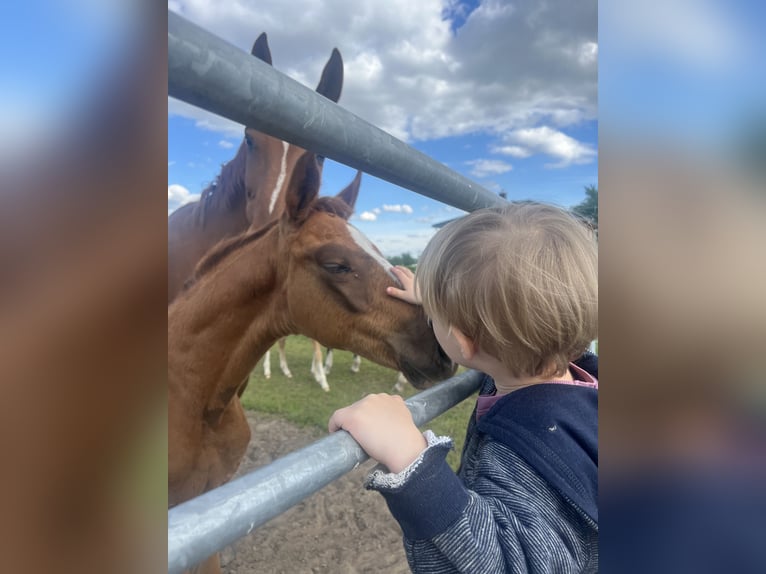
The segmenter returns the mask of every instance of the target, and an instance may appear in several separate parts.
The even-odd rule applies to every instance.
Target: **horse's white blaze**
[[[286,169],[287,165],[286,160],[289,147],[288,143],[283,141],[283,154],[281,162],[280,172],[274,189],[271,195],[269,207],[269,214],[273,212],[276,202],[282,190],[282,189],[286,175]]]
[[[351,236],[355,243],[373,258],[392,278],[399,285],[399,281],[392,271],[393,266],[381,255],[366,236],[353,226],[349,224],[347,224]]]

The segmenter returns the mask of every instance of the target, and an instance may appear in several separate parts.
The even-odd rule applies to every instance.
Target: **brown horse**
[[[342,197],[318,197],[320,168],[315,155],[307,151],[298,161],[286,193],[286,209],[280,219],[221,243],[201,261],[187,287],[168,308],[168,497],[170,507],[227,482],[236,471],[251,436],[237,390],[260,356],[280,338],[290,334],[303,334],[331,347],[351,350],[381,365],[404,371],[417,387],[451,376],[455,368],[438,345],[421,309],[386,295],[385,287],[397,284],[389,265],[367,238],[346,221],[353,209]],[[218,561],[214,555],[197,571],[218,572]]]
[[[203,191],[199,201],[187,204],[174,211],[168,219],[168,304],[174,299],[204,254],[222,239],[240,234],[250,227],[257,228],[271,220],[279,218],[284,208],[284,188],[303,149],[250,128],[245,128],[245,137],[234,158],[224,165],[215,181]],[[339,99],[343,82],[343,62],[340,54],[335,48],[324,69],[316,91],[335,102]],[[262,33],[255,42],[251,54],[271,65],[272,59],[266,34]]]
[[[192,273],[195,266],[208,250],[221,240],[241,233],[250,227],[257,228],[271,220],[279,218],[284,209],[284,187],[303,149],[246,127],[245,136],[234,158],[225,164],[215,181],[202,192],[200,200],[180,207],[168,218],[168,304],[174,299]],[[316,91],[335,102],[339,100],[343,83],[343,60],[338,50],[334,49],[323,71]],[[272,58],[266,33],[262,33],[255,42],[251,51],[252,55],[272,66]],[[315,342],[312,372],[324,390],[329,390],[321,363],[321,347]],[[279,340],[280,365],[285,376],[291,377],[284,353],[285,341]],[[270,378],[270,354],[267,350],[264,359],[264,373]]]

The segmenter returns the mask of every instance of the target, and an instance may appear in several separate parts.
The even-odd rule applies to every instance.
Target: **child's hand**
[[[404,289],[399,289],[395,287],[387,287],[386,292],[390,295],[412,304],[421,305],[421,300],[419,294],[416,289],[414,279],[414,273],[408,268],[400,266],[394,266],[392,271],[403,285]]]
[[[342,429],[349,432],[369,456],[386,466],[391,473],[401,472],[414,461],[427,446],[427,440],[415,425],[411,414],[400,395],[372,394],[349,406],[335,411],[329,421],[328,426],[330,433]]]

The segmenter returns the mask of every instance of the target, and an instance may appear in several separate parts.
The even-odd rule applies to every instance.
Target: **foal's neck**
[[[284,295],[280,285],[278,262],[276,256],[279,229],[273,226],[266,234],[254,241],[244,243],[221,258],[172,304],[168,311],[168,356],[170,385],[183,385],[187,391],[204,395],[203,402],[208,403],[217,397],[226,396],[240,385],[264,353],[280,338],[289,333],[285,313],[286,305],[281,299]]]

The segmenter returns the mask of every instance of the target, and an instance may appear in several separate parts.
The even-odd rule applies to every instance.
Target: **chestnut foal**
[[[168,497],[170,507],[229,481],[236,470],[250,440],[250,431],[237,392],[255,363],[272,344],[288,334],[304,334],[327,346],[350,350],[382,365],[403,371],[414,385],[421,388],[451,375],[456,369],[440,348],[421,309],[386,295],[385,287],[397,284],[390,265],[366,237],[346,221],[353,209],[340,197],[318,197],[320,169],[315,154],[306,152],[298,161],[286,193],[286,208],[281,218],[221,243],[203,258],[185,289],[168,308]],[[216,555],[194,569],[198,572],[220,572]]]

